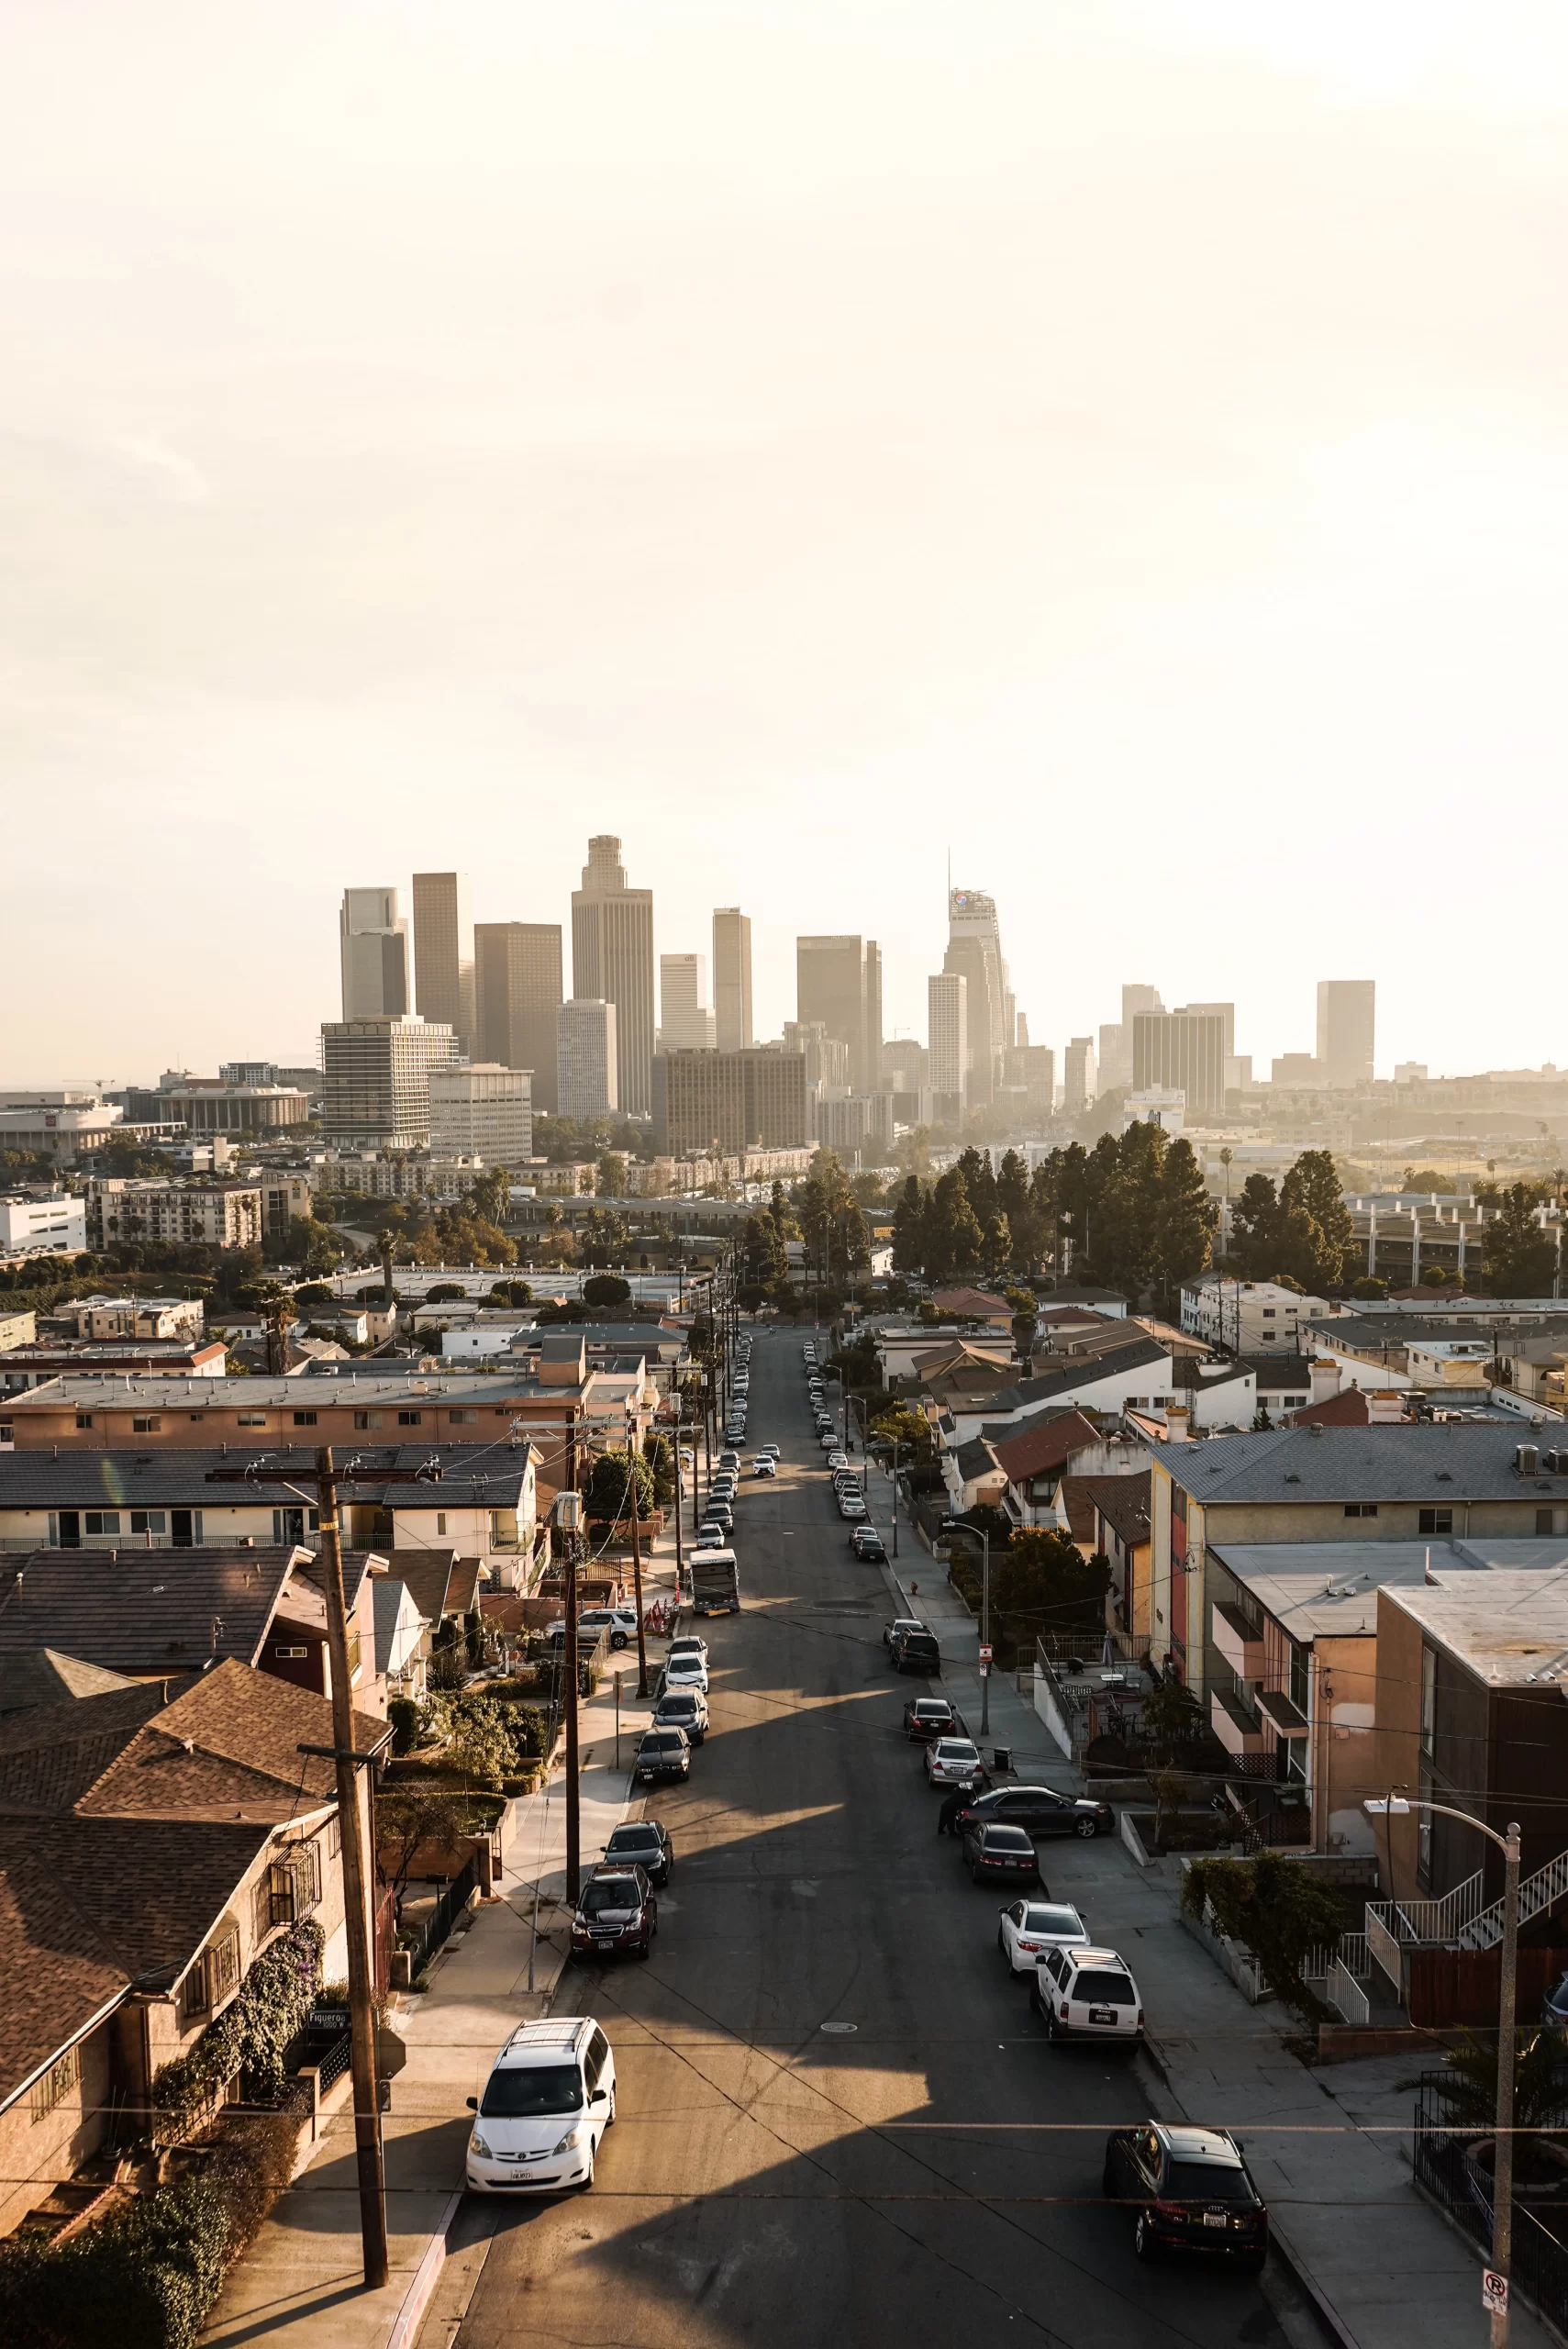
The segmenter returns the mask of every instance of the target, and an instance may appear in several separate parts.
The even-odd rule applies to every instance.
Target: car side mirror
[[[477,2112],[478,2109],[478,2101],[477,2098],[471,2096],[466,2100],[466,2106],[468,2110]]]
[[[608,2091],[599,2087],[594,2091],[590,2099],[591,2103],[595,2104],[608,2101]]]

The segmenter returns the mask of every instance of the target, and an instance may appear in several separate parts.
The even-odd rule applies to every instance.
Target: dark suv
[[[940,1647],[935,1637],[928,1629],[904,1631],[897,1634],[891,1642],[891,1660],[895,1669],[901,1673],[910,1672],[930,1675],[939,1674],[940,1667]]]
[[[642,1736],[634,1763],[634,1780],[650,1783],[661,1779],[684,1780],[689,1776],[691,1748],[684,1731],[678,1728],[651,1729]]]
[[[614,1830],[605,1848],[605,1862],[622,1867],[637,1865],[655,1887],[667,1881],[674,1862],[673,1842],[667,1830],[657,1820],[646,1819],[639,1821],[627,1821]]]
[[[572,1921],[571,1941],[573,1953],[611,1954],[630,1950],[644,1960],[649,1957],[657,1925],[657,1906],[649,1879],[639,1865],[618,1866],[597,1869],[584,1885]]]
[[[1103,2192],[1135,2214],[1134,2246],[1139,2257],[1148,2260],[1165,2250],[1222,2256],[1254,2275],[1263,2268],[1268,2244],[1268,2214],[1236,2140],[1228,2131],[1149,2122],[1112,2132],[1106,2147]]]

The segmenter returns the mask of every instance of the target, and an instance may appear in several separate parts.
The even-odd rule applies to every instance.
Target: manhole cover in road
[[[827,2021],[819,2026],[819,2032],[829,2035],[851,2035],[856,2033],[858,2028],[854,2023],[847,2021]]]

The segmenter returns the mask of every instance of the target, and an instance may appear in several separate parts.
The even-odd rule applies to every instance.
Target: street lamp
[[[1504,1852],[1505,1872],[1498,2032],[1492,2263],[1495,2272],[1507,2281],[1510,2267],[1514,2155],[1513,2129],[1520,1827],[1512,1821],[1502,1835],[1465,1810],[1425,1800],[1411,1800],[1392,1791],[1386,1798],[1365,1799],[1362,1808],[1369,1816],[1392,1818],[1419,1811],[1450,1817],[1477,1830]],[[1501,2306],[1492,2309],[1492,2349],[1507,2349],[1509,2334],[1509,2316],[1506,2293]]]

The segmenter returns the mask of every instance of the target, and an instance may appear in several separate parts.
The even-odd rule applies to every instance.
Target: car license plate
[[[1089,2021],[1096,2025],[1114,2026],[1117,2021],[1117,2010],[1108,2007],[1092,2007],[1089,2011]]]
[[[1207,2227],[1222,2229],[1228,2224],[1225,2213],[1207,2211],[1203,2215],[1203,2222]]]

